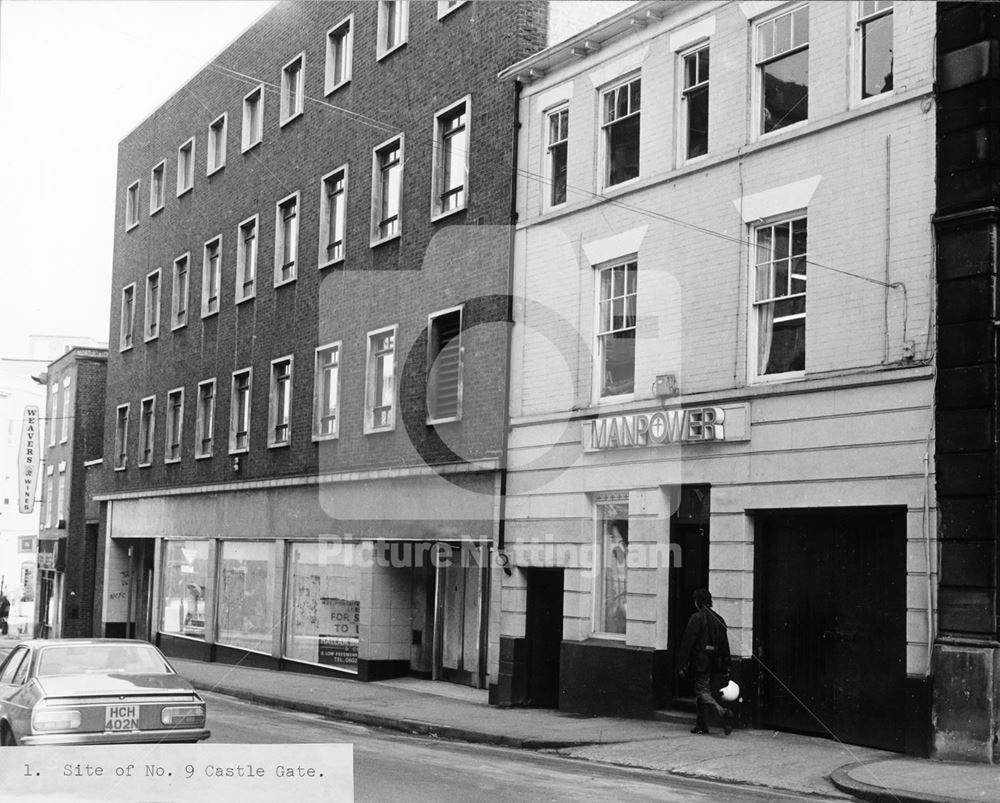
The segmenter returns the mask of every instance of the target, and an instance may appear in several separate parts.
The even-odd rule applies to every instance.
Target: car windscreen
[[[154,674],[170,674],[171,670],[154,648],[148,645],[93,644],[45,647],[41,649],[36,673],[38,677],[90,673],[106,674],[129,673]]]

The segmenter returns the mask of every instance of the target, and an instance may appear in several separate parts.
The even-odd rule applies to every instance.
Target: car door
[[[13,650],[4,663],[0,667],[0,718],[10,725],[16,736],[22,735],[25,731],[25,709],[22,691],[24,683],[30,663],[30,648],[20,645]],[[27,713],[27,718],[30,719],[30,709]]]

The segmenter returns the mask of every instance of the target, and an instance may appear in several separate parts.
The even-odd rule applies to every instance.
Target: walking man
[[[692,733],[709,734],[707,715],[708,710],[714,710],[721,720],[725,734],[729,735],[732,731],[733,713],[721,705],[713,695],[713,676],[722,682],[716,682],[715,688],[726,684],[729,675],[731,658],[725,621],[712,608],[712,595],[707,589],[696,589],[692,595],[696,610],[690,618],[684,632],[678,657],[679,673],[682,677],[690,676],[695,690],[697,717]]]

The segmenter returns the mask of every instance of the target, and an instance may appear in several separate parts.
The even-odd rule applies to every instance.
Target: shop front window
[[[626,629],[627,567],[629,516],[627,493],[603,496],[598,501],[597,510],[599,571],[597,575],[599,602],[595,632],[625,635]]]
[[[271,650],[273,623],[272,591],[273,587],[273,544],[269,542],[250,542],[228,541],[222,543],[221,558],[221,581],[218,597],[218,623],[217,642],[235,647],[269,654]]]
[[[164,549],[162,614],[160,629],[161,633],[204,639],[206,615],[206,593],[209,564],[209,541],[167,541]]]
[[[338,543],[297,543],[290,546],[288,583],[289,595],[287,617],[288,631],[284,654],[286,658],[356,672],[358,659],[358,638],[360,603],[360,575],[354,559],[355,545]]]

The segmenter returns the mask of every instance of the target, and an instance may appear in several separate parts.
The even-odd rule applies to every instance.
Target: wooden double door
[[[906,509],[882,507],[758,513],[755,517],[754,650],[758,672],[757,715],[762,726],[826,736],[847,742],[900,751],[905,748],[906,612]]]

